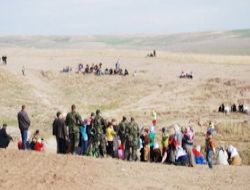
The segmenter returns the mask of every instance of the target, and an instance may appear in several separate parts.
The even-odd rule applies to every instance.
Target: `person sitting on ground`
[[[228,154],[226,150],[225,149],[224,145],[222,144],[218,152],[217,159],[217,164],[220,165],[229,165],[228,160]]]
[[[0,148],[7,148],[9,144],[10,141],[13,141],[13,138],[8,134],[7,133],[7,124],[3,124],[2,128],[0,130]]]
[[[89,65],[87,64],[85,68],[85,73],[89,73],[90,71]]]
[[[224,112],[225,111],[225,107],[223,103],[220,105],[218,112],[219,111],[220,112]]]
[[[230,165],[240,166],[242,163],[242,161],[237,150],[234,146],[230,145],[228,148],[228,152],[229,160],[228,160]]]
[[[112,68],[109,69],[109,74],[112,75],[114,74],[112,73],[114,73]]]
[[[161,151],[158,144],[159,143],[155,143],[152,153],[153,157],[152,161],[157,163],[162,161]]]
[[[40,138],[40,133],[38,129],[37,129],[34,134],[33,133],[32,139],[30,143],[30,148],[31,150],[35,150],[35,146],[38,141]]]
[[[237,108],[235,104],[234,103],[231,107],[231,112],[236,112],[237,110]]]
[[[35,149],[34,150],[39,152],[44,151],[44,147],[43,138],[42,138],[38,140],[35,145]]]
[[[206,162],[202,153],[201,152],[201,146],[197,145],[196,147],[192,149],[192,153],[193,152],[196,164],[201,165],[206,164]]]
[[[126,68],[124,72],[124,76],[130,75],[129,74],[129,73],[127,69]]]
[[[244,108],[243,104],[239,104],[238,108],[239,112],[243,113],[244,112]]]
[[[193,74],[191,70],[189,73],[186,73],[186,77],[190,79],[192,79],[193,78]]]
[[[105,70],[105,75],[108,75],[109,73],[109,69],[107,67]]]
[[[185,71],[182,71],[180,77],[181,78],[185,78],[186,76],[184,72]]]
[[[180,166],[185,166],[189,165],[189,160],[187,152],[181,147],[177,147],[176,152],[175,165]]]

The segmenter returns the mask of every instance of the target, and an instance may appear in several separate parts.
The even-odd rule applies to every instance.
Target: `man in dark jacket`
[[[9,144],[10,140],[13,140],[11,136],[7,134],[6,130],[7,126],[7,124],[3,124],[2,130],[1,128],[0,130],[0,148],[7,148]]]
[[[66,145],[68,138],[68,134],[66,124],[65,125],[66,114],[61,114],[57,117],[59,117],[56,123],[57,127],[56,134],[56,136],[58,140],[58,153],[61,154],[65,154],[66,152]]]
[[[56,117],[53,122],[52,127],[52,136],[53,134],[56,138],[57,146],[57,154],[59,150],[58,136],[57,135],[58,126],[60,122],[59,123],[61,112],[57,112]]]
[[[31,123],[27,113],[25,110],[25,105],[22,105],[22,109],[21,110],[18,114],[17,116],[18,118],[18,122],[19,128],[21,133],[22,141],[23,150],[25,150],[29,147],[27,145],[28,131],[30,124]]]

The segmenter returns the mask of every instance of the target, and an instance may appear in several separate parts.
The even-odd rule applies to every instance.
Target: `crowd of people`
[[[156,57],[156,50],[152,50],[154,51],[149,53],[148,52],[147,57]]]
[[[161,142],[160,146],[156,141],[157,123],[157,114],[154,110],[152,113],[152,125],[149,127],[140,127],[132,116],[129,121],[124,115],[118,124],[115,119],[109,121],[103,118],[100,110],[97,110],[88,117],[82,120],[81,116],[76,110],[76,106],[72,104],[71,110],[68,114],[59,112],[58,111],[52,125],[52,132],[56,139],[57,145],[57,154],[71,154],[98,157],[110,157],[130,161],[154,162],[193,167],[197,164],[208,164],[209,168],[213,168],[213,164],[226,165],[241,165],[241,158],[236,148],[231,145],[226,149],[223,143],[217,151],[216,149],[213,137],[216,132],[213,123],[210,123],[206,134],[205,142],[204,157],[200,145],[194,146],[195,133],[191,125],[184,128],[176,124],[168,128],[161,128]],[[22,139],[18,141],[18,148],[21,150],[27,150],[44,151],[44,146],[43,139],[40,135],[39,129],[35,131],[31,139],[28,138],[29,128],[31,122],[27,113],[25,105],[23,105],[21,110],[18,114],[18,123]],[[6,148],[12,139],[12,137],[6,133],[7,124],[4,124],[0,131],[0,148]],[[213,161],[216,156],[216,162]]]
[[[231,107],[226,105],[225,106],[223,102],[219,107],[218,110],[218,112],[226,113],[233,112],[247,113],[246,114],[248,113],[248,108],[247,106],[243,104],[239,104],[238,107],[238,109],[236,105],[237,104],[232,104]]]
[[[180,78],[182,78],[193,79],[193,75],[192,71],[184,73],[186,72],[182,71],[179,77]]]
[[[103,69],[103,64],[101,62],[98,64],[92,64],[91,66],[88,64],[87,63],[84,68],[84,65],[82,63],[78,64],[77,68],[76,69],[76,73],[90,74],[94,74],[98,76],[105,75],[121,75],[126,76],[130,74],[126,68],[124,69],[121,68],[119,58],[115,65],[115,68],[111,68],[105,67],[107,68]],[[65,73],[69,73],[72,72],[72,68],[68,66],[66,68],[65,66],[61,72]]]
[[[176,124],[170,128],[162,128],[161,139],[161,149],[157,142],[155,142],[156,132],[157,116],[155,111],[152,112],[152,126],[148,128],[144,127],[140,128],[133,117],[129,120],[124,116],[118,124],[114,118],[110,121],[105,120],[102,116],[100,110],[98,110],[85,119],[83,121],[81,116],[77,113],[75,105],[72,105],[71,110],[68,114],[63,114],[58,112],[53,124],[53,135],[55,135],[58,145],[58,153],[63,154],[68,153],[99,157],[109,157],[132,161],[155,162],[172,164],[193,167],[197,164],[208,164],[211,169],[213,166],[213,158],[216,154],[217,158],[216,164],[225,165],[231,164],[234,165],[241,165],[241,160],[236,148],[230,145],[226,152],[223,144],[218,151],[216,151],[213,139],[214,131],[214,127],[210,126],[207,131],[205,142],[205,149],[206,157],[204,157],[201,150],[201,146],[194,147],[194,132],[191,126],[185,128],[181,128]]]

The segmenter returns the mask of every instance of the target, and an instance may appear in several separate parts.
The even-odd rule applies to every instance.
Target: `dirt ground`
[[[0,182],[0,189],[10,189],[14,190],[25,189],[105,189],[154,189],[156,190],[161,189],[209,189],[207,190],[224,189],[232,190],[237,189],[243,189],[248,190],[250,186],[249,180],[250,172],[249,166],[235,167],[223,167],[215,166],[212,171],[206,166],[201,166],[193,168],[171,166],[159,164],[137,163],[108,159],[95,159],[87,157],[73,156],[63,156],[47,153],[23,152],[12,150],[0,150],[0,160],[1,168],[0,173],[1,177]]]

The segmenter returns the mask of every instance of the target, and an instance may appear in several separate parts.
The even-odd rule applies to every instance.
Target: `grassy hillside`
[[[165,50],[175,52],[184,52],[216,54],[221,54],[250,55],[250,29],[246,29],[244,30],[223,31],[217,32],[211,32],[189,33],[180,34],[160,35],[148,35],[134,36],[128,35],[118,36],[4,36],[0,37],[0,47],[17,47],[52,48],[83,48],[96,46],[103,47],[135,48],[140,49],[152,49]]]

